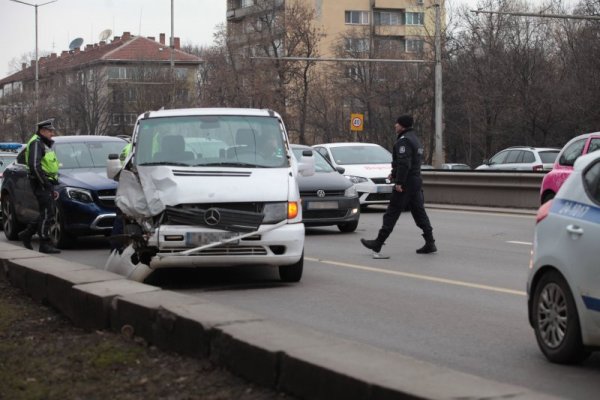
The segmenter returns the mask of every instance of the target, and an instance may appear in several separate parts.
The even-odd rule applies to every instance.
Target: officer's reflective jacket
[[[54,142],[36,133],[30,139],[25,150],[25,163],[28,169],[30,178],[35,179],[44,187],[48,187],[58,182],[58,177],[59,163],[55,153],[51,148]]]

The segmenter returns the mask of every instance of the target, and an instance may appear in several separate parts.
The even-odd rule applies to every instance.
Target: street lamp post
[[[17,0],[9,0],[11,1],[31,6],[35,8],[35,97],[35,101],[36,123],[38,119],[38,106],[39,80],[38,45],[38,7],[59,1],[57,0],[53,0],[45,3],[39,4],[31,4],[23,1]]]

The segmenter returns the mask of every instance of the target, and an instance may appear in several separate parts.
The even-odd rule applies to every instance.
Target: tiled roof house
[[[157,42],[154,37],[135,36],[125,31],[121,36],[114,36],[110,42],[103,41],[68,51],[64,51],[59,55],[55,53],[39,58],[38,84],[41,91],[55,87],[59,81],[63,81],[69,76],[99,67],[103,68],[108,77],[108,85],[110,90],[114,90],[116,86],[126,83],[135,84],[133,69],[142,66],[161,67],[166,70],[170,67],[171,59],[171,49],[165,42],[165,34],[161,33]],[[35,85],[35,60],[29,65],[23,64],[21,70],[0,80],[0,98],[18,92],[34,91]],[[195,82],[202,60],[198,57],[180,50],[180,38],[174,38],[173,60],[175,75],[180,78],[189,80],[191,85]],[[111,111],[110,126],[121,125],[124,132],[116,130],[108,134],[128,133],[130,124],[132,126],[139,110],[116,109],[113,104]]]

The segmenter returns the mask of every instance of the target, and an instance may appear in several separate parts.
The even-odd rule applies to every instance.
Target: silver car
[[[580,157],[575,164],[574,171],[560,189],[554,199],[543,204],[538,211],[529,276],[527,284],[529,321],[534,330],[540,349],[552,363],[574,363],[582,361],[589,355],[591,350],[600,346],[600,267],[597,247],[600,243],[600,151]]]
[[[476,170],[508,170],[531,171],[547,171],[551,170],[560,150],[556,148],[539,148],[533,147],[519,146],[509,148],[501,151],[488,160],[484,160],[483,164],[477,167]]]

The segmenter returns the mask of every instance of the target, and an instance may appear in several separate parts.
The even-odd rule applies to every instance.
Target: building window
[[[349,52],[368,52],[369,48],[369,40],[364,38],[346,38],[345,41],[345,50]]]
[[[254,0],[241,0],[241,8],[243,8],[250,7],[254,5]]]
[[[406,39],[405,44],[405,51],[411,53],[419,53],[423,51],[423,40],[421,39]]]
[[[402,25],[403,23],[402,13],[395,11],[380,11],[374,13],[374,21],[375,25]]]
[[[128,69],[125,67],[109,67],[108,70],[108,75],[109,79],[128,79]]]
[[[368,25],[369,23],[369,12],[367,11],[346,11],[345,14],[345,23],[347,24]]]
[[[359,66],[351,66],[346,68],[346,77],[352,80],[357,81],[360,79],[361,75],[361,71]]]
[[[423,25],[424,19],[424,13],[420,12],[408,12],[404,15],[406,15],[406,25]]]

